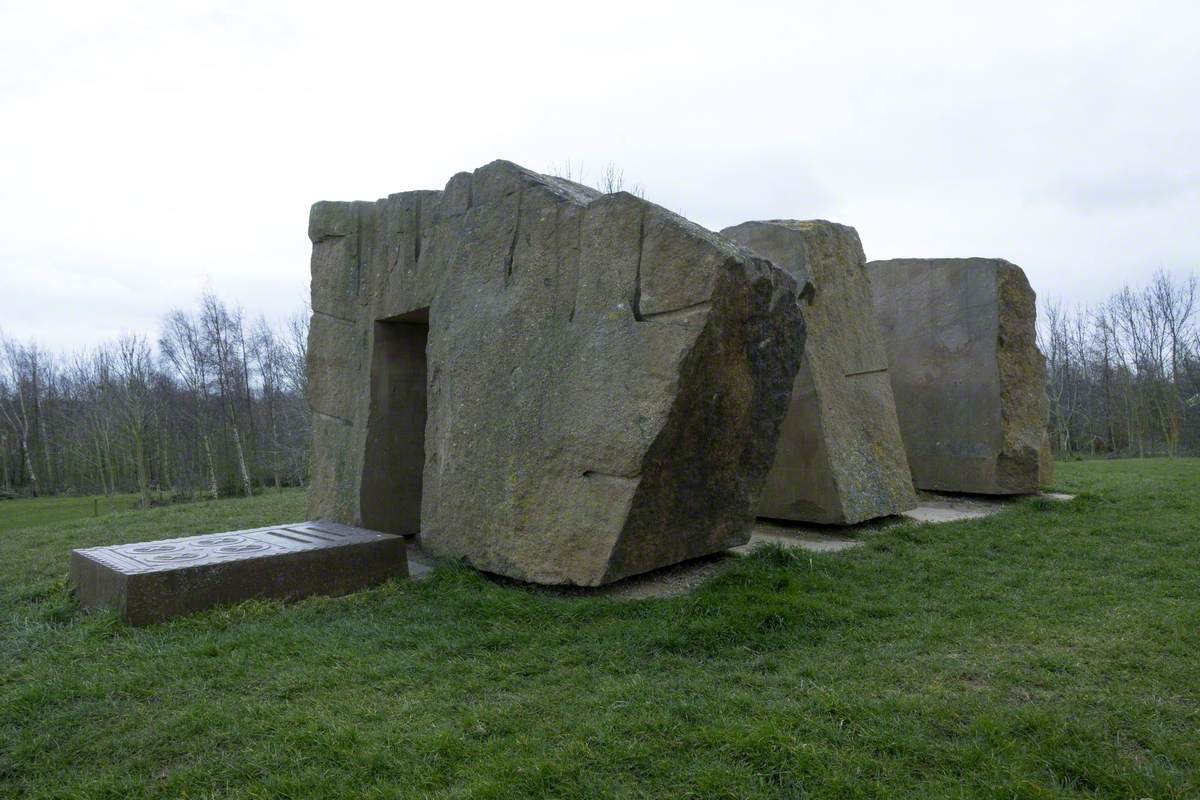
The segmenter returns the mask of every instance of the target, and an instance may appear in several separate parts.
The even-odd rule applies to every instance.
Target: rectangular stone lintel
[[[314,594],[339,595],[381,583],[389,578],[407,576],[406,544],[404,538],[331,522],[305,522],[261,528],[147,542],[72,550],[69,576],[83,607],[116,609],[125,623],[144,626],[218,605],[255,598],[296,599]]]

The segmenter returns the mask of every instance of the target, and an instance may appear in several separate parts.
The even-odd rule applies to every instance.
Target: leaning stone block
[[[855,228],[824,221],[777,220],[745,223],[721,231],[722,235],[749,248],[790,273],[800,285],[809,284],[803,309],[807,330],[803,359],[792,388],[790,405],[781,429],[774,460],[758,505],[758,516],[828,524],[853,524],[877,517],[898,514],[917,505],[900,432],[886,366],[886,355],[874,315],[862,246]]]
[[[627,193],[606,194],[499,161],[452,178],[443,192],[404,192],[373,203],[317,203],[311,220],[313,312],[338,317],[310,340],[310,393],[321,424],[314,424],[309,516],[395,533],[420,534],[423,547],[434,555],[458,557],[483,570],[533,582],[597,585],[746,542],[753,504],[765,478],[804,342],[795,281],[768,262],[670,212]]]
[[[888,351],[889,370],[905,447],[916,487],[929,490],[993,494],[1033,493],[1049,478],[1052,465],[1045,442],[1049,408],[1044,359],[1036,345],[1036,297],[1022,269],[1002,259],[957,258],[873,261],[868,264],[876,310]]]
[[[294,599],[316,594],[339,595],[407,575],[406,547],[404,538],[338,524],[309,522],[264,528],[71,551],[70,578],[83,607],[116,609],[125,621],[134,625],[150,624],[222,604],[255,598]]]

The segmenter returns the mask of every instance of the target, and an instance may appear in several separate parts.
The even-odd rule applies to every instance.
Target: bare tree
[[[283,407],[286,419],[285,429],[290,433],[285,445],[288,455],[287,461],[293,465],[293,479],[300,484],[306,483],[308,475],[308,456],[311,439],[312,420],[308,403],[308,341],[311,312],[306,303],[305,309],[290,316],[286,322],[283,335],[279,337],[282,385],[285,389],[287,401]]]
[[[262,319],[247,329],[239,313],[209,294],[196,312],[173,311],[165,317],[156,349],[144,337],[130,336],[61,358],[33,345],[0,337],[0,490],[45,494],[79,489],[110,494],[135,490],[146,505],[156,490],[188,495],[197,490],[215,498],[229,489],[243,495],[259,485],[292,486],[306,482],[311,425],[307,405],[306,343],[309,314],[298,314],[277,327]]]
[[[1102,450],[1114,454],[1148,455],[1158,453],[1169,455],[1200,450],[1200,337],[1196,317],[1196,277],[1181,280],[1159,271],[1149,286],[1139,290],[1125,286],[1098,308],[1067,310],[1053,301],[1044,305],[1038,340],[1048,360],[1048,390],[1052,406],[1051,426],[1056,450],[1065,453]]]
[[[1169,392],[1169,400],[1163,414],[1168,420],[1172,436],[1169,451],[1171,455],[1177,454],[1182,424],[1187,412],[1187,398],[1184,391],[1184,372],[1188,357],[1187,351],[1188,341],[1192,338],[1191,329],[1196,293],[1195,275],[1177,283],[1166,273],[1160,270],[1155,276],[1148,293],[1148,299],[1154,306],[1165,330],[1167,357],[1164,372],[1170,375],[1170,381],[1163,381]]]
[[[32,433],[34,428],[37,384],[35,375],[31,375],[30,351],[37,351],[35,346],[26,347],[0,334],[0,379],[6,383],[5,402],[0,407],[7,424],[17,432],[25,468],[35,497],[42,492],[35,465],[31,446]]]
[[[95,483],[106,496],[115,493],[118,479],[115,468],[113,448],[114,420],[112,410],[112,388],[114,384],[112,365],[112,347],[102,346],[88,353],[77,353],[66,368],[67,384],[76,406],[72,428],[76,437],[74,446],[81,462],[90,466]]]
[[[209,493],[215,500],[219,495],[219,487],[216,474],[213,444],[210,433],[210,421],[208,411],[209,389],[213,367],[199,322],[180,310],[173,310],[167,315],[159,343],[161,352],[174,369],[191,400],[192,414],[202,448]]]
[[[267,423],[270,434],[271,465],[275,489],[281,488],[282,483],[281,479],[280,458],[281,450],[278,423],[278,400],[282,381],[283,363],[281,348],[275,337],[274,332],[265,319],[260,317],[252,332],[250,352],[254,361],[267,416]]]
[[[243,322],[240,310],[230,311],[213,293],[205,292],[201,302],[201,318],[206,345],[210,353],[222,408],[231,431],[237,465],[244,493],[247,497],[252,494],[252,485],[247,463],[246,450],[238,407],[241,391],[240,383],[247,372],[244,360],[244,347]]]
[[[294,393],[306,399],[308,395],[308,377],[307,354],[311,311],[306,304],[305,309],[290,316],[287,321],[281,343],[282,351],[282,373],[286,383]]]
[[[116,391],[123,425],[130,440],[138,487],[143,507],[150,507],[150,480],[147,456],[147,440],[150,421],[153,412],[151,400],[152,369],[150,348],[142,337],[125,336],[118,340],[116,347]]]

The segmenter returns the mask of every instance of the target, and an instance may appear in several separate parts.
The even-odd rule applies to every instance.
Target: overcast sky
[[[0,329],[58,350],[79,347],[129,331],[154,335],[167,308],[191,305],[206,286],[254,314],[280,318],[300,307],[308,292],[307,208],[317,199],[370,199],[413,188],[441,188],[450,175],[503,157],[544,172],[569,160],[591,180],[611,161],[651,199],[713,229],[758,218],[827,218],[857,227],[869,258],[912,256],[998,256],[1023,266],[1039,294],[1081,303],[1099,301],[1125,282],[1142,283],[1157,269],[1200,272],[1200,3],[907,2],[739,3],[402,2],[58,3],[0,0]]]

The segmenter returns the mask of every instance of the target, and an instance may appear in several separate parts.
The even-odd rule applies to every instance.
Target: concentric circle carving
[[[190,551],[185,551],[181,552],[163,553],[148,557],[146,560],[161,563],[169,563],[193,560],[203,558],[203,554]]]
[[[139,553],[164,553],[177,551],[181,549],[180,544],[166,543],[151,543],[130,548],[130,552]]]
[[[238,536],[218,536],[218,537],[196,540],[193,544],[200,547],[219,547],[237,544],[246,540],[242,537]]]
[[[269,545],[255,542],[245,542],[241,543],[220,547],[217,552],[232,554],[238,554],[254,552],[271,549]]]

